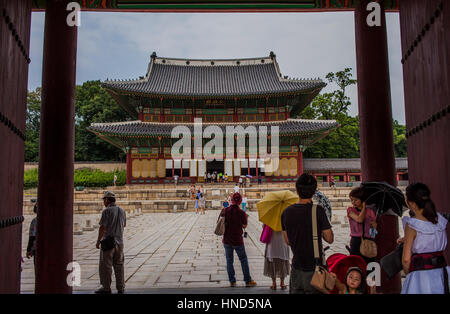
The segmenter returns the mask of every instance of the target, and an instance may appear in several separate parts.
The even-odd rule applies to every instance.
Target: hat
[[[103,197],[103,199],[113,197],[111,198],[115,198],[115,194],[113,192],[109,191],[105,191]]]
[[[231,197],[232,204],[240,205],[242,201],[242,197],[240,193],[236,192],[237,193],[234,193]]]

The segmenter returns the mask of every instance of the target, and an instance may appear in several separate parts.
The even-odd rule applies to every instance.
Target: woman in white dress
[[[448,275],[450,268],[446,263],[443,253],[447,245],[447,241],[446,226],[448,221],[440,214],[436,211],[435,206],[430,197],[431,192],[425,184],[420,183],[416,183],[407,187],[406,192],[406,201],[413,214],[410,214],[414,217],[403,217],[402,220],[405,234],[404,238],[398,241],[404,243],[402,263],[405,274],[407,274],[402,290],[402,294],[441,294],[448,293],[449,280]]]
[[[272,290],[276,290],[276,279],[280,277],[280,288],[283,290],[287,288],[283,280],[288,276],[290,271],[289,258],[290,251],[289,247],[285,242],[282,231],[277,232],[272,230],[272,234],[271,238],[270,243],[266,244],[265,254],[264,269],[264,276],[272,278],[272,286],[270,287]]]

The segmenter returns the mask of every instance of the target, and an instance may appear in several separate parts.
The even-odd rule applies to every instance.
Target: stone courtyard
[[[219,210],[208,210],[204,216],[191,212],[165,213],[127,213],[127,225],[124,232],[125,274],[126,288],[127,292],[158,293],[169,289],[195,293],[195,289],[201,288],[205,291],[230,291],[226,268],[224,250],[221,242],[222,238],[213,233]],[[92,293],[99,285],[99,274],[98,270],[99,250],[95,248],[100,214],[75,214],[74,221],[85,227],[74,233],[74,260],[81,265],[81,285],[74,287],[74,293]],[[245,286],[239,260],[235,252],[235,267],[238,289],[245,293],[273,293],[270,289],[271,279],[263,276],[264,254],[265,245],[258,240],[263,226],[258,220],[257,212],[249,211],[248,237],[244,239],[252,277],[258,284],[257,288],[239,289]],[[345,210],[337,210],[333,212],[332,225],[336,240],[326,252],[327,256],[337,252],[347,254],[345,247],[349,240],[349,229]],[[33,260],[25,257],[28,240],[28,228],[33,215],[25,215],[22,244],[24,260],[21,284],[21,293],[34,293],[34,275]],[[86,227],[85,220],[91,220],[92,228]],[[115,291],[114,280],[111,288]],[[283,293],[289,293],[286,289]],[[281,293],[278,288],[277,293]]]

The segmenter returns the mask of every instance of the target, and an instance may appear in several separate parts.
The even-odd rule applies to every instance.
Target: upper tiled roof
[[[311,80],[290,79],[281,75],[275,55],[271,52],[268,57],[245,59],[217,60],[210,59],[206,60],[180,59],[158,57],[153,52],[146,76],[136,80],[119,81],[115,80],[108,80],[103,83],[104,87],[115,90],[133,93],[153,95],[187,97],[216,97],[253,96],[310,93],[321,89],[327,85],[319,79]]]
[[[194,129],[194,123],[172,123],[166,122],[162,123],[152,122],[131,121],[127,122],[107,123],[94,123],[87,129],[96,133],[121,135],[128,136],[138,136],[153,135],[170,136],[173,128],[180,125],[187,126],[193,133]],[[210,125],[216,125],[220,127],[225,135],[226,126],[235,126],[240,125],[245,128],[251,125],[256,127],[266,125],[270,132],[270,125],[278,125],[280,134],[304,134],[322,132],[335,129],[339,124],[333,120],[314,120],[292,119],[282,121],[259,122],[247,123],[202,123],[203,129]]]

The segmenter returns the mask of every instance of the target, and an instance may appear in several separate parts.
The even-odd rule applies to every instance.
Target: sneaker
[[[236,287],[236,282],[231,282],[230,285],[230,287]]]
[[[251,287],[256,286],[256,282],[254,280],[250,280],[252,281],[246,283],[246,287]]]
[[[96,294],[111,294],[111,290],[105,290],[104,288],[100,288],[96,290],[95,293]]]

